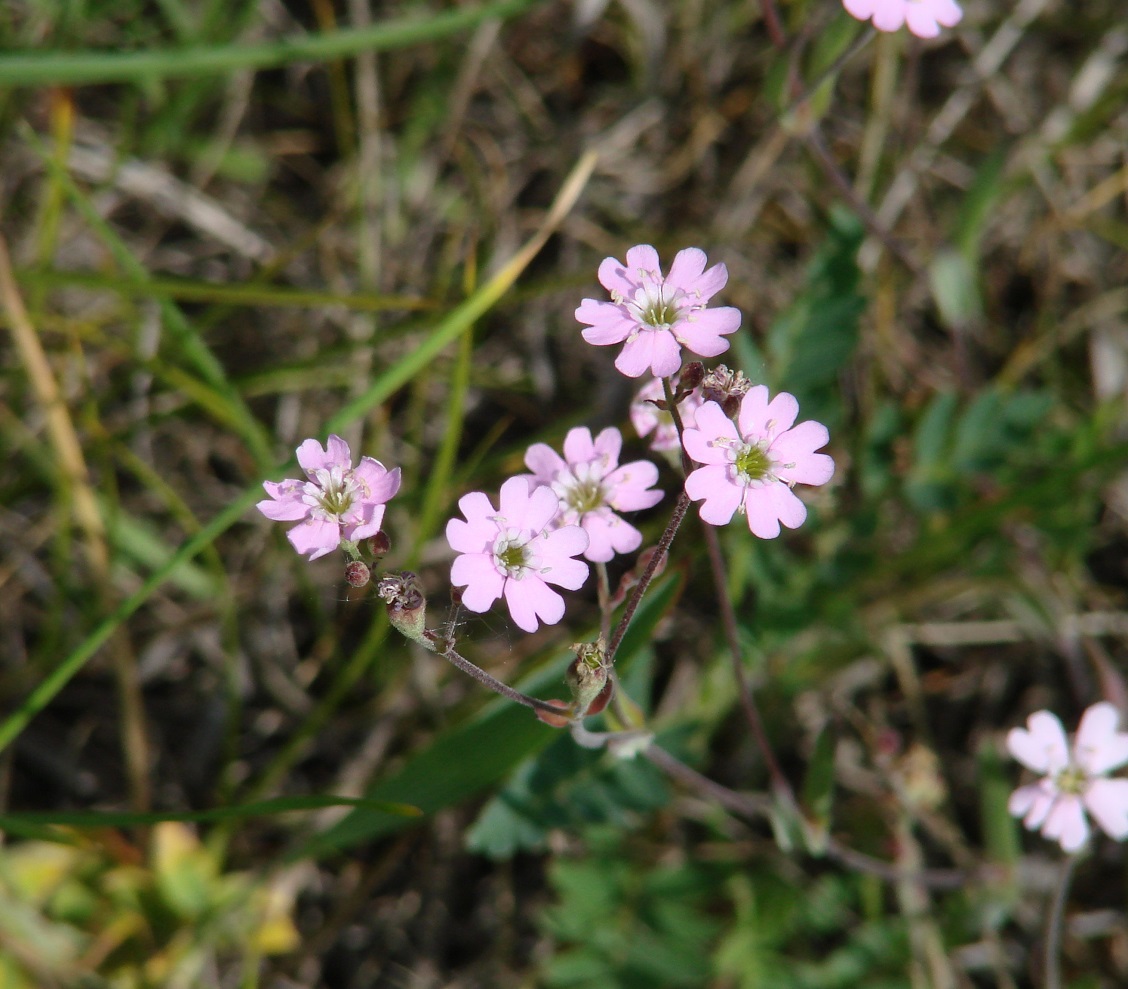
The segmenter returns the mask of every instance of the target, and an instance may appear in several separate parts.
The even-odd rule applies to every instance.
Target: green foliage
[[[859,290],[860,278],[856,257],[864,230],[856,218],[844,210],[836,210],[831,213],[826,240],[809,265],[804,287],[795,300],[775,321],[768,333],[766,344],[771,366],[773,390],[788,390],[798,399],[803,418],[812,418],[825,424],[833,431],[842,422],[842,403],[837,383],[839,375],[853,356],[858,341],[859,321],[865,302]]]
[[[978,394],[961,412],[957,396],[950,392],[936,394],[927,406],[917,426],[913,442],[913,462],[906,480],[905,492],[910,504],[923,513],[948,510],[975,494],[977,482],[993,474],[1001,483],[1015,482],[1036,467],[1051,467],[1054,437],[1041,429],[1053,405],[1053,396],[1045,391],[1024,390],[1011,393],[991,386]]]
[[[668,788],[661,773],[643,758],[619,759],[606,752],[581,748],[564,734],[538,756],[520,766],[506,786],[489,801],[467,835],[468,849],[500,860],[522,851],[543,851],[547,846],[548,832],[556,827],[575,834],[590,825],[611,824],[625,827],[637,822],[640,814],[663,807],[668,799]]]
[[[592,829],[588,834],[593,846],[589,857],[577,860],[562,858],[553,861],[549,876],[559,901],[542,913],[541,927],[563,946],[545,967],[545,983],[554,987],[599,985],[614,989],[676,989],[707,985],[711,975],[708,946],[718,931],[718,923],[704,911],[717,878],[712,870],[692,865],[655,865],[633,859],[618,830]]]

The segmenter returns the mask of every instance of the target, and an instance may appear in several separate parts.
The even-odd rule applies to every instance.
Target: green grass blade
[[[0,55],[0,87],[78,85],[146,81],[171,78],[205,77],[247,69],[265,69],[298,62],[321,62],[350,57],[361,52],[383,51],[435,41],[470,29],[485,21],[512,17],[533,6],[537,0],[500,0],[480,6],[450,10],[423,18],[416,17],[391,20],[365,28],[337,30],[260,44],[235,44],[124,52],[99,51],[31,52]]]

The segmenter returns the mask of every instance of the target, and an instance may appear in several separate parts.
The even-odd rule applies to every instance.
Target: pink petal
[[[617,466],[622,446],[622,435],[616,427],[606,427],[594,439],[592,457],[587,459],[601,458],[606,470],[612,470]],[[564,449],[567,453],[567,442]]]
[[[380,531],[385,513],[385,505],[366,504],[360,506],[360,512],[354,511],[344,522],[341,533],[342,537],[355,542],[373,536]]]
[[[869,20],[875,10],[876,4],[875,0],[843,0],[844,6],[848,13],[860,20],[865,21]]]
[[[547,624],[556,624],[564,615],[564,602],[562,597],[551,589],[538,577],[528,573],[522,580],[507,580],[503,593],[511,615],[516,625],[527,632],[535,632],[538,627],[538,617]]]
[[[659,474],[657,467],[649,461],[635,461],[618,468],[603,480],[609,492],[608,499],[610,506],[618,511],[633,511],[644,510],[657,504],[664,496],[664,492],[651,488],[657,482]]]
[[[583,518],[582,527],[589,537],[589,545],[584,554],[585,558],[594,562],[608,562],[618,553],[632,552],[640,546],[642,538],[641,533],[612,512],[605,510],[587,513]]]
[[[498,528],[496,523],[483,519],[468,522],[455,518],[448,521],[446,529],[447,542],[456,553],[478,553],[490,550],[498,534]]]
[[[513,477],[504,482],[500,490],[500,509],[498,514],[504,518],[506,526],[540,533],[559,512],[559,498],[550,488],[542,486],[530,491],[528,483],[523,477]]]
[[[955,26],[962,20],[963,12],[958,3],[953,0],[931,0],[931,7],[932,15],[940,25],[951,28]]]
[[[628,272],[623,264],[615,258],[607,257],[600,264],[598,271],[598,280],[608,292],[625,297],[630,297],[637,287],[636,280]]]
[[[299,554],[308,554],[311,561],[327,555],[338,547],[340,540],[340,528],[337,523],[318,519],[308,519],[289,530],[286,536]]]
[[[298,463],[307,474],[312,474],[316,470],[333,466],[333,462],[316,439],[307,439],[298,447],[296,453]],[[346,466],[351,466],[351,462]]]
[[[402,478],[400,468],[395,468],[391,471],[387,471],[383,464],[369,457],[363,457],[353,472],[365,485],[365,500],[383,504],[390,500],[399,490]]]
[[[1098,825],[1111,837],[1117,840],[1124,840],[1128,835],[1128,779],[1099,779],[1091,782],[1084,796],[1084,804]]]
[[[1031,715],[1027,720],[1028,729],[1016,728],[1009,730],[1006,741],[1007,747],[1013,757],[1028,768],[1036,772],[1053,775],[1059,772],[1069,764],[1069,754],[1065,733],[1059,718],[1047,711],[1039,711]]]
[[[1074,795],[1061,795],[1055,802],[1042,827],[1042,835],[1048,839],[1059,840],[1063,850],[1070,853],[1078,850],[1085,844],[1090,832],[1085,816],[1084,809],[1080,798]]]
[[[692,291],[695,283],[703,273],[707,258],[705,253],[697,248],[688,248],[679,251],[676,255],[665,280],[667,285],[688,293]]]
[[[536,551],[541,567],[554,574],[545,578],[554,583],[560,583],[555,576],[558,572],[566,574],[564,581],[579,581],[573,585],[569,583],[560,584],[573,590],[580,588],[587,576],[587,566],[580,561],[571,559],[586,551],[590,543],[588,533],[579,525],[566,525],[549,533],[536,543]]]
[[[775,464],[778,476],[790,482],[820,485],[830,480],[834,472],[834,460],[827,455],[812,452],[830,440],[826,428],[822,424],[808,420],[789,430],[777,438],[770,448],[770,453]]]
[[[594,345],[612,345],[624,341],[637,326],[637,322],[617,306],[610,303],[585,299],[574,313],[578,322],[591,324],[580,333],[585,341]]]
[[[873,26],[879,30],[889,32],[899,30],[904,23],[906,0],[874,0],[874,13],[872,19]]]
[[[731,333],[738,329],[740,324],[740,315],[738,310],[725,307],[716,309],[698,311],[680,320],[674,325],[673,332],[676,339],[688,349],[699,356],[710,357],[716,356],[728,350],[730,342],[724,338],[723,334]]]
[[[750,530],[760,538],[776,538],[780,532],[780,522],[790,528],[797,528],[806,518],[806,508],[787,486],[777,482],[772,482],[758,486],[748,486],[744,498],[744,504]]]
[[[486,522],[497,513],[490,499],[482,492],[468,492],[458,500],[458,507],[470,524]]]
[[[274,521],[294,521],[305,518],[311,509],[302,499],[301,493],[303,486],[303,482],[288,479],[278,483],[267,481],[263,483],[264,488],[271,496],[271,500],[262,500],[256,504],[257,509],[266,517]]]
[[[1025,823],[1026,827],[1032,830],[1039,827],[1052,806],[1054,797],[1040,783],[1027,785],[1016,789],[1011,795],[1008,801],[1008,811],[1012,816],[1021,817],[1027,816]]]
[[[713,525],[724,525],[730,522],[741,502],[743,495],[743,487],[729,478],[729,468],[718,465],[707,465],[692,472],[686,479],[684,487],[687,495],[695,501],[704,499],[698,513],[702,520]]]
[[[719,263],[705,271],[693,284],[688,291],[700,303],[705,303],[726,285],[728,278],[727,268],[723,263]],[[739,322],[739,311],[737,313]]]
[[[1108,702],[1100,702],[1089,707],[1083,714],[1074,743],[1075,762],[1090,775],[1104,774],[1128,762],[1128,733],[1117,732],[1120,716],[1116,707]]]
[[[905,20],[910,32],[918,37],[928,39],[939,35],[940,29],[934,16],[925,3],[917,1],[908,4],[905,10]]]
[[[585,463],[594,459],[596,454],[590,430],[586,427],[577,427],[570,430],[566,435],[563,446],[564,459],[569,466]]]
[[[566,463],[549,445],[542,443],[537,443],[530,446],[526,452],[524,460],[527,467],[532,471],[536,481],[542,484],[550,484],[558,471],[567,467]]]
[[[633,339],[627,341],[615,362],[615,366],[620,372],[629,377],[638,377],[648,371],[657,376],[669,376],[681,367],[680,349],[671,334],[665,330],[642,329]]]
[[[661,269],[659,255],[655,248],[650,245],[639,245],[629,249],[626,254],[626,268],[635,284],[637,284],[639,274],[657,278],[661,278]]]
[[[727,464],[733,462],[734,456],[731,446],[721,441],[739,442],[736,426],[727,418],[719,405],[714,402],[706,402],[696,411],[694,427],[685,430],[683,434],[683,444],[688,455],[695,461],[702,464]]]
[[[498,571],[492,560],[492,554],[469,553],[456,557],[452,565],[451,576],[451,586],[464,587],[461,600],[464,606],[473,612],[480,613],[486,612],[502,593],[507,578]]]
[[[781,392],[769,402],[762,401],[767,397],[767,389],[763,386],[757,386],[750,390],[742,401],[738,419],[741,435],[747,440],[765,440],[770,444],[783,433],[790,430],[798,414],[798,402],[791,393]],[[748,399],[762,387],[764,391],[756,396],[752,403]]]

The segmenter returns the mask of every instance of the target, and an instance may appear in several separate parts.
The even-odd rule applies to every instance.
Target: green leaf
[[[982,306],[973,262],[964,255],[951,248],[944,248],[937,252],[929,265],[928,271],[930,287],[942,321],[949,328],[958,331],[979,320],[982,315]]]
[[[834,788],[836,741],[831,727],[827,724],[818,735],[804,782],[802,794],[803,803],[808,815],[807,825],[804,829],[808,849],[814,854],[821,854],[825,852],[829,831]]]

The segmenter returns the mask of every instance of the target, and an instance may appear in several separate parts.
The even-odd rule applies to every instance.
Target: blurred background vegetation
[[[1044,984],[1039,941],[1062,855],[1005,814],[1019,772],[1000,746],[1005,730],[1046,706],[1068,724],[1101,696],[1125,708],[1128,565],[1128,39],[1120,0],[968,2],[963,23],[934,42],[869,32],[831,0],[784,0],[777,46],[754,0],[503,0],[482,5],[350,0],[10,0],[0,8],[0,791],[0,985],[370,987],[1024,987]],[[696,244],[731,273],[721,301],[745,313],[727,361],[829,425],[838,472],[830,487],[804,493],[812,514],[803,529],[763,543],[736,524],[722,533],[747,669],[784,770],[821,827],[736,813],[647,763],[586,750],[391,634],[372,590],[347,587],[338,556],[307,564],[252,507],[303,439],[338,431],[360,452],[404,469],[403,490],[387,511],[391,566],[418,569],[442,618],[451,558],[441,530],[465,490],[495,491],[534,440],[558,444],[570,426],[623,427],[628,460],[645,454],[626,417],[633,385],[612,370],[612,350],[584,346],[573,314],[603,258],[648,241],[664,256]],[[739,705],[692,511],[666,575],[654,586],[622,651],[621,674],[668,750],[713,779],[762,803],[769,780]],[[1087,989],[1128,985],[1128,892],[1122,847],[1098,840],[1076,870],[1062,942],[1066,985]],[[520,636],[500,609],[459,626],[465,653],[494,674],[541,696],[562,696],[567,647],[599,623],[591,588],[572,598],[565,625]],[[655,540],[674,497],[635,521]]]

